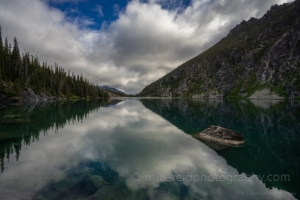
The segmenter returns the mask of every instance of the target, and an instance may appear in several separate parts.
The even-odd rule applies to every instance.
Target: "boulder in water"
[[[210,126],[199,134],[192,136],[197,139],[202,140],[213,142],[229,146],[235,146],[244,144],[244,137],[239,132],[221,127],[219,126]]]

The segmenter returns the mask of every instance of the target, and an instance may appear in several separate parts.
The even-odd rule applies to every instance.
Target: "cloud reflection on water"
[[[129,100],[115,106],[101,109],[97,112],[91,113],[82,123],[77,122],[56,132],[50,130],[47,136],[32,144],[21,151],[22,155],[18,162],[11,160],[6,166],[7,170],[0,177],[0,187],[8,188],[20,191],[28,191],[36,193],[53,182],[60,181],[66,178],[66,171],[88,161],[99,162],[118,172],[120,180],[124,180],[128,188],[133,191],[145,190],[150,199],[160,198],[161,199],[179,199],[178,193],[183,186],[187,188],[185,199],[199,198],[210,199],[251,199],[255,198],[264,199],[295,199],[290,193],[285,192],[278,195],[280,191],[275,188],[269,189],[262,183],[255,181],[249,181],[243,182],[235,181],[230,184],[228,182],[208,181],[191,182],[185,181],[180,183],[170,182],[164,183],[157,181],[146,181],[146,175],[158,173],[163,174],[179,174],[190,172],[195,175],[207,174],[216,175],[239,175],[238,171],[227,164],[226,160],[218,155],[215,151],[185,133],[161,117],[145,108],[138,100]],[[139,182],[134,180],[131,176],[135,171],[141,175]],[[253,192],[262,195],[244,195]]]

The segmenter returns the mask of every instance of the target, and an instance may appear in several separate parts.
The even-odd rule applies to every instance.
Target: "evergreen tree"
[[[12,67],[13,72],[12,77],[13,80],[17,79],[19,74],[20,74],[20,54],[18,44],[16,37],[14,39],[14,44],[12,53],[11,57]]]
[[[2,57],[3,55],[2,59],[3,57],[3,74],[6,76],[9,74],[9,70],[10,64],[9,66],[10,60],[10,55],[8,42],[6,37],[5,39],[5,42]],[[8,77],[4,77],[6,78]]]

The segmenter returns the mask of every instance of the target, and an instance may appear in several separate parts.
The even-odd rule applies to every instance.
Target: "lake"
[[[118,99],[106,101],[83,101],[71,103],[33,104],[9,106],[0,108],[0,155],[1,163],[0,186],[0,199],[149,199],[300,199],[300,103],[296,101],[228,100],[154,99]],[[199,133],[211,125],[217,125],[238,131],[245,136],[244,146],[228,148],[195,140],[191,135]]]

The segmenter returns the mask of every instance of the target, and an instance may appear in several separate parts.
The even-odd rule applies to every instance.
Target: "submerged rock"
[[[202,140],[213,142],[225,145],[232,146],[244,144],[244,139],[243,135],[242,135],[236,131],[228,129],[218,126],[211,126],[209,127],[197,135],[192,136],[197,139]]]

